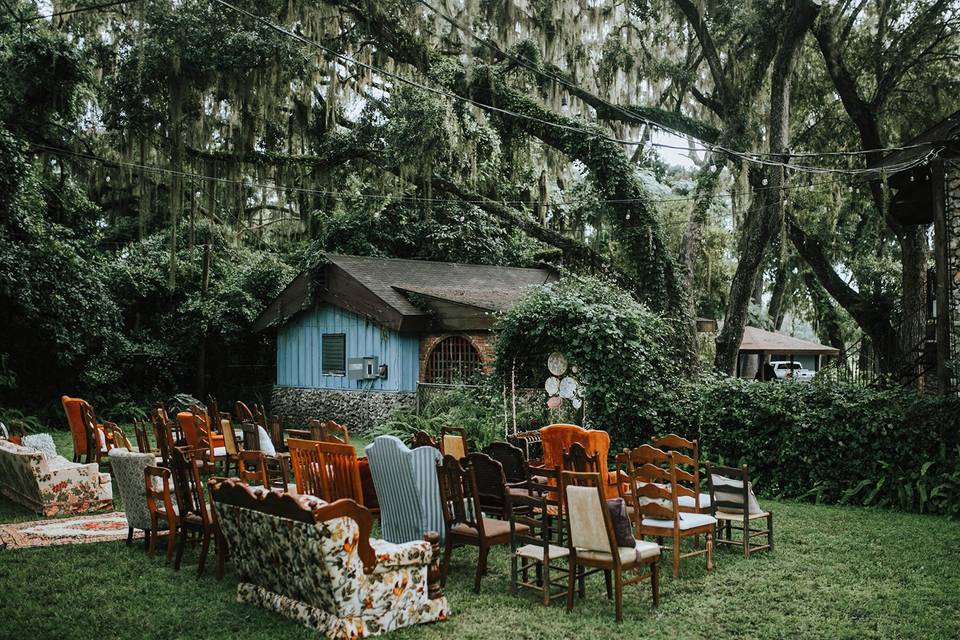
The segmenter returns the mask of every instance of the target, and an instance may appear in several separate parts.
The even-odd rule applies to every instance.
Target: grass
[[[502,548],[491,553],[492,564],[478,596],[471,591],[476,552],[470,549],[455,550],[446,592],[454,614],[444,623],[401,630],[393,638],[456,638],[490,640],[505,638],[851,638],[958,638],[960,629],[960,523],[936,517],[863,508],[824,506],[766,500],[762,504],[775,512],[777,551],[745,559],[734,550],[719,550],[716,570],[707,573],[702,558],[683,561],[680,579],[673,579],[664,561],[661,607],[652,610],[648,586],[625,590],[625,622],[614,624],[612,603],[605,598],[601,578],[588,583],[587,599],[577,601],[572,614],[565,614],[561,601],[545,609],[530,592],[516,596],[509,594],[508,553]],[[175,573],[162,558],[148,559],[141,546],[118,542],[0,552],[0,638],[29,636],[30,640],[104,638],[316,638],[316,634],[279,616],[235,603],[236,576],[230,573],[221,581],[195,575],[195,550],[180,573]],[[30,513],[16,514],[17,507],[0,502],[0,520],[31,519]]]

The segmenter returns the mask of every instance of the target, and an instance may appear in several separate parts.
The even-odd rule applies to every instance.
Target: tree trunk
[[[780,330],[784,319],[784,313],[786,294],[790,277],[790,273],[787,268],[786,261],[780,258],[775,270],[773,286],[771,290],[771,297],[768,309],[768,315],[772,323],[775,330]]]
[[[715,368],[732,376],[746,324],[752,290],[768,244],[780,227],[783,210],[781,190],[785,185],[785,174],[777,166],[764,170],[751,168],[748,178],[754,193],[750,212],[741,239],[738,265],[733,278],[724,325],[716,340]],[[808,0],[794,0],[787,16],[781,43],[774,59],[771,80],[771,92],[769,122],[769,148],[773,154],[783,154],[789,143],[790,99],[794,67],[805,35],[818,14],[820,6]],[[769,188],[760,190],[764,176],[768,180]],[[786,162],[787,156],[778,156]]]

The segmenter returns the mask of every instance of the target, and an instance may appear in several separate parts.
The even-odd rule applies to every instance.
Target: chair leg
[[[773,528],[773,514],[768,512],[767,519],[767,540],[770,552],[774,551]]]
[[[151,513],[151,530],[152,534],[150,537],[147,551],[150,558],[153,558],[155,554],[155,546],[158,530],[158,518],[156,513]]]
[[[571,556],[568,562],[568,583],[566,609],[569,613],[573,607],[574,595],[576,576],[576,571],[577,567],[575,562],[575,558]]]
[[[127,545],[131,544],[133,539],[134,529],[131,525],[128,528],[128,535],[126,541]]]
[[[622,569],[618,568],[616,571],[614,589],[615,587],[615,600],[616,622],[618,623],[622,622],[622,600],[623,582]]]
[[[211,538],[211,534],[209,530],[204,530],[202,534],[200,553],[198,563],[198,575],[202,575],[205,568],[205,562],[208,551]]]
[[[510,589],[510,594],[517,594],[518,590],[517,581],[518,574],[521,570],[520,566],[522,562],[519,556],[515,553],[513,553],[511,560]]]
[[[651,564],[651,580],[653,603],[654,608],[659,606],[659,590],[660,574],[659,557]]]
[[[452,553],[452,543],[449,531],[447,533],[444,552],[441,576],[441,587],[445,587],[446,579],[448,574],[450,561]]]
[[[171,521],[169,519],[167,523],[168,529],[166,555],[166,559],[168,563],[172,561],[173,558],[174,548],[178,542],[178,537],[177,533],[179,528],[176,520]]]
[[[679,578],[680,545],[680,540],[679,533],[675,533],[673,539],[673,574],[674,578]]]
[[[613,599],[613,590],[611,570],[604,570],[604,574],[606,593],[608,599]]]
[[[181,564],[188,533],[182,526],[178,537],[174,565],[174,571],[179,571]]]
[[[144,549],[149,548],[149,547],[151,540],[151,530],[149,529],[145,529],[144,532]]]
[[[742,536],[743,534],[743,550],[745,558],[749,558],[750,554],[750,521],[746,516],[744,519]]]
[[[541,584],[543,589],[543,604],[548,607],[550,603],[552,589],[550,579],[550,570],[549,559],[548,557],[542,565],[542,580]]]
[[[479,594],[482,577],[486,571],[486,565],[488,549],[485,545],[480,545],[479,554],[477,567],[475,577],[474,592]]]
[[[714,545],[713,543],[712,534],[707,533],[706,548],[707,568],[708,572],[714,568],[713,555],[713,549]]]
[[[585,575],[586,571],[584,566],[577,566],[578,572],[578,584],[579,598],[584,599],[586,595],[585,582]]]

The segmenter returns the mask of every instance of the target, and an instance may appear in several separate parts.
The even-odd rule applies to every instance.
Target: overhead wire
[[[573,131],[589,136],[620,144],[635,146],[644,145],[648,142],[619,138],[606,134],[597,128],[593,129],[559,123],[479,102],[468,97],[426,85],[401,75],[362,61],[354,57],[326,46],[302,34],[289,30],[245,9],[236,6],[225,0],[213,0],[228,9],[245,16],[287,37],[292,38],[303,44],[315,47],[343,60],[416,88],[447,98],[472,104],[480,109],[534,122],[562,130]],[[722,146],[700,141],[705,147],[752,162],[767,166],[780,167],[794,171],[809,173],[852,175],[879,175],[881,171],[873,168],[853,169],[842,169],[795,164],[760,158],[758,153],[736,151]],[[903,164],[884,168],[889,172],[901,171],[916,166],[917,162],[904,162]],[[682,136],[686,134],[661,126],[657,123],[650,122],[651,126],[656,126]],[[858,155],[866,152],[850,151],[850,155]],[[890,151],[909,148],[889,147]],[[773,155],[790,157],[790,153]]]

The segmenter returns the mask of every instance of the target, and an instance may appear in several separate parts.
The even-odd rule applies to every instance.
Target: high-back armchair
[[[433,447],[421,447],[411,450],[400,440],[394,436],[378,436],[365,450],[380,507],[381,532],[385,540],[398,543],[421,539],[425,531],[444,532],[444,522],[441,508],[436,466],[441,457],[440,451]]]
[[[136,453],[123,448],[114,448],[108,453],[113,480],[121,499],[128,525],[128,544],[132,541],[134,530],[139,528],[145,532],[145,543],[150,544],[151,514],[148,506],[144,480],[144,470],[155,464],[156,457],[151,452],[141,453]]]
[[[357,638],[387,633],[398,628],[445,619],[450,610],[437,584],[439,572],[435,564],[437,534],[428,533],[429,542],[421,539],[397,545],[371,538],[372,514],[365,508],[346,498],[329,504],[317,499],[248,487],[236,480],[210,480],[210,491],[216,514],[240,577],[238,601],[263,607],[297,620],[331,638]]]
[[[564,463],[563,455],[565,450],[569,452],[574,443],[581,445],[589,456],[598,455],[599,471],[605,494],[608,498],[615,498],[619,496],[617,474],[608,474],[607,470],[608,464],[607,459],[610,443],[609,435],[606,431],[594,430],[588,430],[576,425],[564,424],[553,424],[540,429],[541,440],[543,449],[544,465],[550,467],[558,466],[562,468]]]

